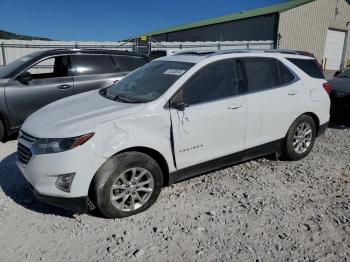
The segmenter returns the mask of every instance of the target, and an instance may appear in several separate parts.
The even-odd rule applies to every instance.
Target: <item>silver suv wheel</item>
[[[296,153],[301,154],[302,154],[307,151],[311,144],[313,136],[312,128],[310,124],[305,122],[301,122],[296,129],[293,139],[293,146]]]
[[[110,198],[112,203],[115,208],[121,211],[133,211],[141,207],[148,201],[152,194],[154,187],[154,179],[151,173],[147,170],[143,168],[139,167],[135,167],[125,171],[117,177],[113,184],[111,188],[110,194]]]

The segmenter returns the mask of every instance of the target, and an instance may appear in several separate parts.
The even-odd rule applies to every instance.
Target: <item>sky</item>
[[[242,11],[275,4],[288,1],[286,0],[183,0],[174,0],[170,1],[162,0],[136,0],[132,1],[128,0],[121,1],[115,0],[1,0],[0,7],[0,29],[20,34],[45,37],[57,40],[98,41],[115,41],[125,39],[155,30],[186,23],[229,14]]]

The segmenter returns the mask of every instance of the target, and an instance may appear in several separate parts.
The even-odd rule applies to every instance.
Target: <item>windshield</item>
[[[173,61],[154,61],[138,69],[107,89],[103,95],[108,98],[120,101],[134,103],[150,102],[158,98],[162,95],[187,71],[195,64],[189,63]]]
[[[339,77],[350,78],[350,68],[348,69],[347,69],[337,76]]]
[[[42,51],[38,51],[40,52],[35,52],[28,55],[22,57],[8,64],[4,67],[0,67],[0,78],[4,78],[6,77],[15,70],[20,67],[33,58],[39,53]]]

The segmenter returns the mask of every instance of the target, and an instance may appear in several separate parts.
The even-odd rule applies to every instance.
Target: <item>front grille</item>
[[[32,156],[31,150],[25,146],[20,143],[18,143],[17,154],[17,160],[19,163],[23,165],[27,165],[29,162]]]
[[[19,133],[18,139],[17,158],[18,163],[24,166],[25,166],[28,164],[32,157],[32,153],[30,149],[31,146],[39,140],[39,139],[28,134],[20,130]]]

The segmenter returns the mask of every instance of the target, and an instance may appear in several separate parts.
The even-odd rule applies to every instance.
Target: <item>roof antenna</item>
[[[75,33],[75,39],[74,48],[77,49],[78,49],[78,43],[77,38],[77,34],[75,31],[74,35]]]

